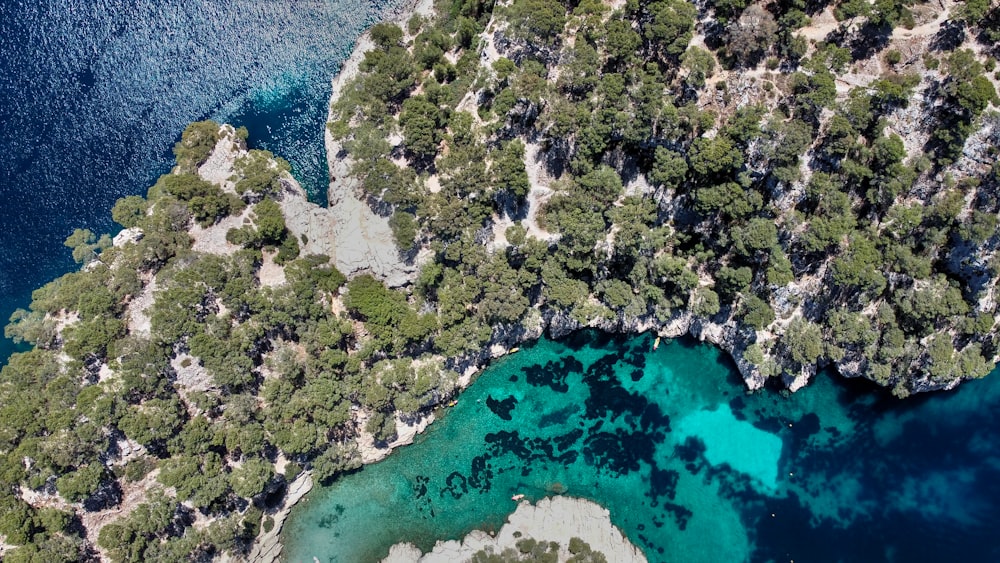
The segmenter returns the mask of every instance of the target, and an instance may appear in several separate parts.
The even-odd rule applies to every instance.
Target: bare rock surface
[[[462,541],[439,541],[431,552],[423,554],[413,544],[398,544],[392,547],[388,556],[382,563],[454,563],[470,560],[475,553],[481,550],[491,550],[498,554],[507,548],[516,548],[516,543],[523,538],[531,538],[541,542],[556,542],[560,545],[558,561],[565,562],[572,556],[568,550],[569,539],[576,537],[585,540],[594,551],[603,553],[609,562],[624,563],[647,562],[646,557],[612,524],[608,510],[593,502],[577,498],[559,496],[542,499],[535,506],[526,501],[521,502],[496,535],[492,536],[483,531],[476,530],[467,535]]]
[[[272,563],[279,560],[282,549],[280,541],[280,535],[284,522],[293,506],[311,490],[313,483],[310,472],[303,472],[289,485],[285,498],[271,517],[274,523],[270,530],[262,533],[257,539],[247,559],[251,563]]]
[[[375,437],[363,428],[370,415],[363,411],[355,411],[357,427],[360,429],[357,441],[361,461],[366,464],[376,462],[385,458],[397,447],[412,444],[416,436],[424,431],[435,419],[434,413],[430,413],[413,420],[403,420],[397,413],[395,417],[396,437],[392,442],[382,444],[376,443]]]
[[[333,254],[337,268],[349,277],[357,274],[368,273],[382,280],[390,287],[398,287],[408,284],[416,273],[416,267],[403,263],[394,241],[388,218],[375,214],[366,203],[359,200],[347,184],[341,184],[335,181],[331,185],[328,211],[333,223],[332,242],[334,246]]]

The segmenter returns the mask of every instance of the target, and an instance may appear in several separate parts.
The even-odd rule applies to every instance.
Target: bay
[[[664,343],[654,352],[648,335],[625,338],[583,331],[564,341],[542,340],[490,367],[414,444],[312,493],[290,514],[283,536],[288,561],[374,561],[384,556],[393,542],[410,541],[427,551],[439,539],[458,539],[473,529],[497,530],[516,505],[509,497],[522,493],[531,501],[558,493],[590,499],[610,509],[612,521],[653,561],[884,561],[997,560],[1000,546],[991,525],[1000,515],[1000,454],[993,412],[1000,404],[1000,376],[963,384],[958,390],[899,401],[873,385],[823,372],[810,386],[790,396],[771,389],[747,395],[732,365],[716,348],[686,338]]]

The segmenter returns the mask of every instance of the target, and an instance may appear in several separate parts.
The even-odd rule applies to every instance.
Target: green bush
[[[173,151],[180,171],[186,173],[194,173],[200,165],[206,161],[220,138],[220,125],[213,121],[201,121],[189,124],[181,135],[181,139],[175,144]]]

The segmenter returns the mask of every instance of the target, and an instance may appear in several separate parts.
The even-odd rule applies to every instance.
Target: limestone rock
[[[526,501],[521,502],[509,517],[507,522],[494,537],[477,529],[461,540],[439,541],[431,552],[423,554],[412,544],[398,544],[392,548],[384,563],[453,563],[470,560],[477,551],[488,549],[498,554],[507,548],[514,548],[520,539],[529,538],[546,542],[552,541],[560,544],[558,561],[565,562],[572,556],[567,549],[570,538],[577,537],[588,543],[594,551],[603,553],[609,562],[622,563],[637,563],[646,561],[644,554],[637,548],[612,524],[608,510],[590,501],[576,498],[558,496],[542,499],[535,506]]]
[[[135,227],[124,229],[115,236],[113,240],[113,246],[120,247],[126,244],[136,243],[143,238],[144,234],[141,228]]]

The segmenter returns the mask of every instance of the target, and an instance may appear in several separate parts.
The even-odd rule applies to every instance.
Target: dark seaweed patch
[[[478,456],[472,459],[470,474],[467,481],[468,485],[484,493],[490,491],[494,474],[488,463],[489,456]]]
[[[539,428],[545,428],[549,426],[566,424],[570,417],[578,412],[578,408],[577,405],[571,404],[559,409],[551,412],[547,412],[539,418],[538,425]]]
[[[594,362],[584,373],[584,378],[585,382],[591,385],[604,381],[614,381],[617,379],[615,375],[614,366],[618,361],[618,356],[614,354],[606,354]]]
[[[675,498],[676,490],[680,475],[677,471],[660,469],[655,469],[651,471],[650,480],[650,490],[648,496],[652,498],[666,497],[672,500]]]
[[[746,405],[745,401],[743,397],[735,397],[729,401],[729,407],[733,414],[734,418],[741,421],[746,421],[747,417],[743,411],[745,409]]]
[[[466,477],[459,472],[455,471],[448,476],[446,480],[446,487],[441,492],[442,497],[446,492],[451,494],[454,499],[458,499],[469,492],[468,485]]]
[[[688,522],[693,515],[693,511],[681,505],[673,503],[665,503],[663,506],[673,517],[676,524],[681,531],[685,530]]]
[[[650,403],[643,409],[640,421],[641,427],[644,432],[655,430],[658,435],[670,431],[670,418],[662,412],[658,405]]]
[[[427,476],[419,475],[415,478],[415,482],[413,485],[413,490],[417,498],[423,498],[427,494],[428,490],[427,486],[429,482],[429,478]]]
[[[517,399],[511,396],[501,401],[493,398],[490,394],[487,397],[486,404],[491,411],[502,419],[508,421],[512,420],[511,412],[515,407],[517,403]]]
[[[704,459],[704,455],[707,450],[705,443],[700,439],[691,435],[681,444],[674,445],[674,456],[685,462],[686,469],[693,474],[696,474],[705,463]]]
[[[325,514],[318,522],[317,526],[324,529],[328,529],[338,522],[340,518],[345,512],[345,507],[340,504],[334,505],[334,512]]]
[[[652,462],[652,458],[655,451],[655,444],[651,435],[643,433],[631,433],[619,428],[615,433],[603,432],[590,435],[585,439],[583,451],[585,458],[589,464],[621,475],[634,471],[638,471],[640,467],[639,462],[643,461]]]
[[[511,453],[523,460],[527,460],[531,459],[531,450],[527,447],[517,431],[502,431],[485,435],[485,442],[490,445],[490,452],[496,455],[501,455],[505,453]]]
[[[579,373],[584,369],[581,362],[573,357],[568,357],[558,361],[548,361],[545,365],[535,364],[521,368],[528,383],[536,387],[549,386],[553,391],[564,393],[569,390],[565,379],[572,373]]]
[[[669,417],[663,413],[659,406],[636,393],[629,391],[622,387],[619,381],[613,377],[613,369],[606,366],[598,366],[596,362],[587,372],[585,379],[591,390],[585,402],[587,419],[603,419],[606,415],[611,422],[623,415],[631,415],[642,424],[643,431],[658,427],[665,431],[669,431]],[[610,377],[605,375],[605,369],[611,369]]]
[[[803,441],[809,437],[819,432],[820,428],[820,418],[814,413],[809,413],[800,418],[797,422],[794,423],[791,429],[796,440]]]
[[[641,370],[645,367],[646,363],[647,354],[644,347],[635,346],[628,349],[626,353],[624,354],[623,359],[627,364]]]
[[[752,423],[756,428],[775,434],[779,433],[787,426],[787,422],[784,419],[774,416],[763,417]]]
[[[574,445],[583,435],[583,431],[580,429],[574,429],[567,433],[551,438],[559,450],[566,450]]]

